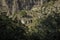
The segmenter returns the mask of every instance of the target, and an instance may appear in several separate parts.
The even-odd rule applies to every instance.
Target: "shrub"
[[[25,40],[26,39],[24,33],[25,33],[24,28],[25,27],[21,26],[21,22],[20,25],[16,25],[18,24],[14,21],[13,21],[6,16],[4,16],[0,15],[0,40]]]
[[[22,10],[19,12],[20,16],[25,16],[27,14],[26,11]]]

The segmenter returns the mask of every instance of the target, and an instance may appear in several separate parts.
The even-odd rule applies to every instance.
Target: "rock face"
[[[8,17],[11,13],[13,16],[14,13],[18,11],[22,10],[26,9],[24,10],[30,10],[35,4],[36,6],[41,4],[40,3],[41,0],[0,0],[0,9],[2,7],[1,11],[2,10],[3,10],[7,12]],[[7,10],[8,11],[6,11],[6,10]]]
[[[34,6],[38,9],[37,5],[38,6],[39,6],[46,2],[51,1],[49,0],[0,0],[0,12],[2,10],[4,13],[6,11],[7,12],[7,16],[8,16],[12,17],[13,14],[14,16],[14,13],[16,13],[21,10],[29,10],[33,9]],[[34,10],[36,10],[35,7]],[[11,15],[11,16],[10,16],[10,15]]]
[[[41,0],[16,0],[15,4],[18,8],[19,10],[26,9],[30,9],[35,5],[39,5],[40,1]],[[15,0],[6,0],[6,1],[8,5],[10,9],[12,5]]]
[[[7,16],[11,15],[12,18],[12,15],[15,15],[13,14],[21,10],[28,10],[32,9],[32,8],[35,4],[36,6],[41,4],[41,0],[0,0],[0,12],[2,9],[3,12],[7,12]]]
[[[47,1],[45,0],[40,1],[42,0],[4,0],[6,1],[1,0],[4,1],[1,3],[6,4],[7,4],[9,8],[12,8],[12,5],[14,5],[14,1],[15,1],[15,5],[17,6],[14,6],[21,10],[24,9],[30,9],[35,5],[40,5],[43,1]]]

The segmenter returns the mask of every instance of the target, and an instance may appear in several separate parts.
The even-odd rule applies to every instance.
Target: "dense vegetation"
[[[60,33],[60,13],[55,13],[55,12],[53,12],[53,15],[50,15],[47,18],[41,21],[41,22],[39,23],[40,24],[35,27],[35,29],[30,29],[32,30],[31,33],[28,31],[28,28],[25,28],[25,26],[20,23],[18,23],[17,21],[14,21],[10,19],[7,16],[4,16],[4,15],[0,15],[0,40],[58,40],[60,34],[59,33]],[[18,25],[18,24],[20,24]],[[36,30],[35,29],[36,29]],[[35,31],[34,30],[35,30]]]
[[[3,3],[1,4],[0,5],[0,40],[59,40],[60,38],[60,9],[59,4],[60,6],[59,1],[60,0],[44,0],[46,1],[43,0],[44,1],[42,6],[37,6],[38,4],[39,2],[40,4],[40,1],[34,0],[29,1],[31,0],[27,1],[29,0],[26,1],[22,0],[17,0],[19,1],[13,0],[14,1],[10,0],[11,1],[7,0],[6,1],[4,0],[1,2],[0,0],[0,3]],[[29,24],[29,22],[27,27],[25,24],[22,24],[21,19],[28,17],[27,18],[26,20],[28,20],[31,15],[32,21],[31,22],[33,23]],[[36,9],[33,8],[35,8],[36,6]],[[43,1],[41,0],[41,2]],[[58,3],[58,7],[57,5]],[[6,8],[7,6],[7,10]],[[26,8],[27,6],[27,10]]]

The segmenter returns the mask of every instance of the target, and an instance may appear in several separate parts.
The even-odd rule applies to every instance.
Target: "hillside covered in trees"
[[[0,0],[0,40],[59,40],[60,38],[60,0]]]

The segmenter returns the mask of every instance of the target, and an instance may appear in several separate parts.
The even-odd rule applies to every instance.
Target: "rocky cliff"
[[[1,5],[8,8],[8,9],[12,10],[13,8],[17,10],[27,9],[30,10],[34,5],[38,6],[36,5],[40,5],[45,1],[47,0],[40,1],[42,0],[1,0],[0,2],[0,6]]]
[[[3,12],[7,12],[7,16],[11,15],[15,15],[13,14],[21,10],[29,10],[33,9],[34,10],[38,10],[36,8],[40,9],[40,7],[44,4],[50,2],[48,1],[52,1],[50,0],[0,0],[0,11]],[[55,1],[55,0],[51,0],[53,1]],[[35,9],[32,8],[36,7],[35,8]]]

